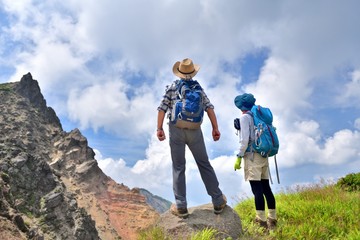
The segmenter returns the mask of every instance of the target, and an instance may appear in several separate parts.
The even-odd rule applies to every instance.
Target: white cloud
[[[360,118],[357,118],[354,123],[354,127],[358,130],[360,130]]]
[[[357,131],[352,132],[349,130],[342,130],[335,133],[333,137],[327,139],[324,148],[322,152],[324,156],[323,159],[319,159],[319,163],[324,164],[339,164],[344,163],[350,161],[354,161],[359,160],[360,154],[360,133]]]
[[[128,111],[130,103],[126,95],[126,91],[128,87],[121,83],[121,80],[116,82],[105,82],[104,84],[92,85],[87,88],[73,90],[70,94],[68,102],[69,113],[71,119],[75,120],[79,119],[82,128],[92,127],[97,130],[99,127],[103,127],[105,125],[113,125],[117,123],[120,118],[127,118]]]
[[[132,90],[131,86],[123,84],[121,80],[117,81],[109,81],[102,84],[92,85],[84,89],[76,89],[71,92],[68,101],[69,117],[75,121],[79,119],[81,128],[93,128],[97,131],[100,127],[110,132],[114,132],[121,136],[129,138],[135,137],[139,134],[146,132],[150,132],[154,130],[156,126],[155,117],[156,104],[150,90],[146,87],[138,89],[134,92],[134,96],[128,96],[130,90]]]
[[[291,122],[298,119],[300,114],[310,106],[307,100],[312,92],[309,82],[310,80],[302,66],[277,58],[271,57],[266,62],[260,74],[258,81],[254,83],[244,87],[245,91],[253,93],[256,99],[256,103],[265,106],[270,107],[275,115],[280,114],[284,118]]]
[[[294,167],[298,165],[313,163],[328,165],[337,165],[354,162],[360,162],[360,149],[359,151],[360,143],[360,135],[358,131],[342,130],[334,133],[334,135],[326,138],[321,138],[321,134],[318,132],[317,123],[309,123],[314,127],[311,133],[306,132],[313,127],[307,128],[305,127],[310,124],[305,122],[296,125],[303,126],[297,131],[295,128],[294,131],[283,134],[280,140],[280,150],[277,158],[284,159],[280,164],[282,166],[288,168]]]
[[[355,70],[350,73],[351,81],[345,84],[343,94],[340,95],[336,98],[339,100],[340,104],[344,104],[345,106],[349,106],[358,108],[360,105],[360,70]]]
[[[294,131],[298,132],[302,132],[303,134],[313,138],[317,141],[320,140],[320,134],[319,127],[320,127],[318,123],[312,120],[311,121],[295,122],[294,125],[295,126]]]

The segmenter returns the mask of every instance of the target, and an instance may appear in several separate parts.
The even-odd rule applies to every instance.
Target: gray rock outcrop
[[[230,238],[235,240],[239,238],[242,232],[242,225],[239,216],[230,206],[226,206],[223,212],[218,215],[214,214],[212,204],[207,204],[199,206],[193,207],[188,209],[189,213],[190,214],[188,218],[184,219],[175,216],[168,211],[161,215],[159,220],[155,225],[163,229],[167,236],[171,236],[170,237],[175,240],[190,239],[191,236],[202,230],[207,229],[212,229],[217,230],[216,239],[223,239]]]
[[[0,134],[0,217],[2,226],[8,226],[13,230],[7,233],[5,229],[1,229],[0,234],[1,239],[99,239],[98,233],[94,221],[88,213],[76,205],[76,195],[68,190],[61,179],[50,166],[53,142],[54,140],[62,137],[63,131],[60,122],[53,109],[46,106],[46,102],[41,93],[37,82],[29,73],[24,75],[20,82],[3,84],[0,87]]]

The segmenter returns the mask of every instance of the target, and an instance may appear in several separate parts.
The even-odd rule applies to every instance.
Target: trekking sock
[[[276,209],[268,209],[268,217],[275,220],[277,219],[276,214]]]
[[[256,218],[260,219],[262,221],[266,221],[265,212],[264,210],[256,210]]]

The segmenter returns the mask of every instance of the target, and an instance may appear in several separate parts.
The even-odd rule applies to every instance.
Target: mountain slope
[[[14,239],[32,238],[39,236],[49,239],[134,239],[138,231],[152,224],[160,215],[148,204],[144,195],[140,193],[139,189],[130,189],[122,184],[118,184],[102,172],[94,158],[94,152],[88,145],[87,140],[78,129],[67,132],[63,131],[60,121],[52,108],[46,106],[46,102],[42,95],[37,81],[29,73],[24,75],[20,82],[10,83],[0,85],[0,180],[0,220],[1,226],[10,225],[12,230],[6,234],[13,234]],[[0,240],[5,232],[1,227]]]

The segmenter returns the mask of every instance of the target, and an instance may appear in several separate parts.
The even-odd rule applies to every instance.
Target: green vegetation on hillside
[[[360,173],[354,174],[356,173],[351,173],[353,174],[349,174],[339,180],[336,185],[346,191],[351,191],[349,192],[356,191],[360,191]]]
[[[7,83],[2,83],[4,84],[0,84],[0,91],[10,91],[11,89],[11,84]]]
[[[276,195],[278,215],[278,228],[273,232],[267,233],[263,233],[252,223],[255,216],[253,199],[246,200],[240,203],[234,208],[239,214],[242,221],[245,232],[246,239],[251,239],[255,237],[262,239],[355,239],[360,239],[360,220],[359,216],[360,210],[360,198],[359,185],[355,186],[353,179],[359,179],[360,173],[349,175],[339,180],[337,184],[327,185],[323,183],[305,187],[300,186],[289,193],[282,193]],[[353,191],[348,191],[350,185]]]

